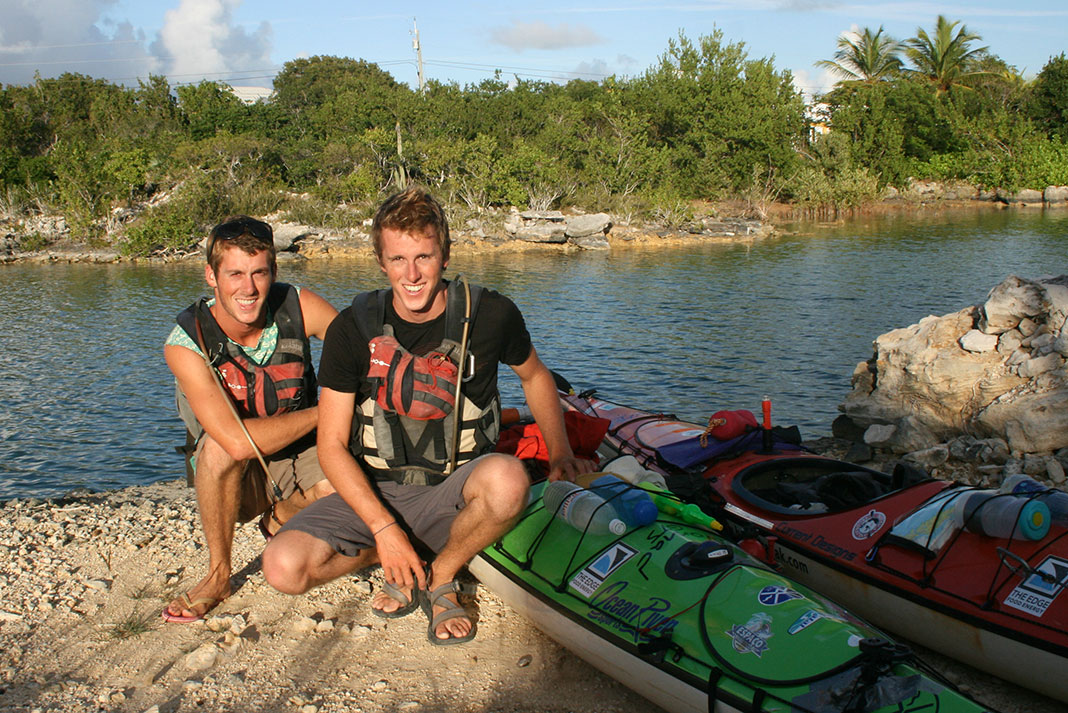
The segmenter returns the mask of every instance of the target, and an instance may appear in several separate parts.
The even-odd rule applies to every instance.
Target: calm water
[[[558,255],[455,256],[449,270],[509,294],[522,309],[540,355],[578,389],[595,388],[606,397],[700,421],[721,408],[758,408],[764,393],[773,398],[775,422],[798,424],[805,438],[828,434],[856,363],[870,357],[874,338],[887,331],[981,302],[990,288],[1012,273],[1028,278],[1068,273],[1068,212],[1024,213],[1005,211],[918,220],[902,217],[850,224],[798,226],[798,234],[752,244]],[[177,312],[206,290],[200,266],[62,265],[0,265],[5,306],[0,314],[0,497],[59,495],[79,486],[98,490],[183,476],[183,464],[173,447],[183,441],[183,430],[173,410],[173,382],[162,358],[162,344]],[[373,262],[323,262],[281,265],[281,278],[313,288],[341,309],[357,291],[385,284]],[[502,387],[506,404],[519,401],[519,387],[513,376]]]

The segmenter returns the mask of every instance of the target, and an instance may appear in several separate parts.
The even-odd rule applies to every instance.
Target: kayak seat
[[[749,503],[767,511],[785,515],[806,516],[844,511],[865,505],[895,490],[893,479],[887,474],[846,462],[819,458],[786,458],[766,461],[744,469],[735,476],[732,482],[734,492]]]

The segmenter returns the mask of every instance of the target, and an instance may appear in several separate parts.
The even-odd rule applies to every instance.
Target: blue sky
[[[523,78],[565,81],[574,77],[597,80],[609,75],[637,76],[654,64],[680,30],[693,40],[720,29],[726,42],[743,42],[751,58],[774,57],[775,67],[793,71],[797,85],[808,92],[829,89],[835,81],[813,62],[832,57],[838,36],[852,29],[883,26],[897,40],[913,36],[918,26],[931,30],[938,14],[962,21],[995,54],[1031,77],[1052,57],[1068,50],[1068,4],[1062,0],[976,0],[952,2],[836,2],[832,0],[722,0],[666,2],[634,0],[544,0],[540,2],[413,2],[392,4],[329,0],[0,0],[0,84],[28,84],[37,70],[45,78],[69,71],[133,85],[150,73],[165,75],[172,84],[194,83],[206,78],[241,85],[270,87],[272,77],[288,60],[316,55],[346,56],[375,62],[402,82],[417,85],[416,54],[413,48],[413,21],[418,25],[425,77],[467,85],[490,77],[499,68],[504,79]]]

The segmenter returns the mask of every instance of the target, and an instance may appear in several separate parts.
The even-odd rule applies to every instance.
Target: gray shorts
[[[439,552],[447,541],[452,523],[460,510],[464,507],[463,488],[467,479],[481,458],[477,458],[461,466],[441,483],[433,486],[423,485],[402,485],[388,480],[375,483],[382,500],[417,548],[420,544],[434,552]],[[354,558],[361,551],[375,546],[374,537],[365,524],[338,494],[334,493],[311,504],[286,523],[282,530],[298,530],[309,534],[327,543],[335,552]]]

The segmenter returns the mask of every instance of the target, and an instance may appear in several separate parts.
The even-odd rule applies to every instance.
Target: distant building
[[[268,98],[273,92],[273,88],[244,86],[231,86],[229,88],[241,101],[247,104],[252,104],[262,99]]]
[[[807,105],[805,112],[805,118],[809,126],[810,140],[814,141],[819,137],[830,133],[831,129],[827,120],[829,112],[829,108],[827,104],[821,103]]]

